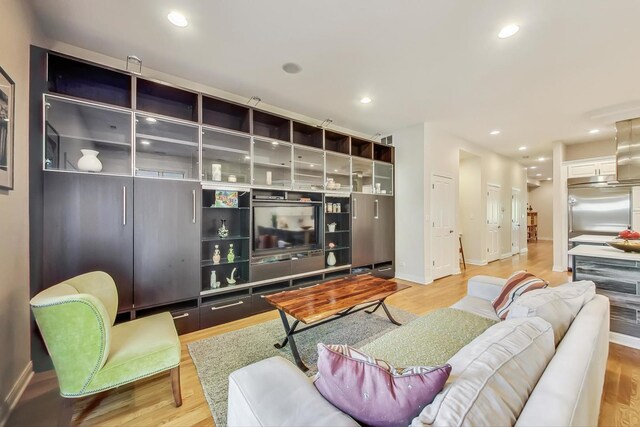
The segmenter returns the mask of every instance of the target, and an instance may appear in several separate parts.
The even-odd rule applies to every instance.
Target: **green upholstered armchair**
[[[35,318],[53,362],[59,382],[61,396],[68,398],[76,398],[96,394],[171,369],[172,388],[176,406],[182,405],[179,367],[181,348],[178,336],[171,316],[168,312],[141,318],[114,326],[118,299],[116,286],[112,278],[104,272],[89,272],[53,286],[37,294],[30,302]]]

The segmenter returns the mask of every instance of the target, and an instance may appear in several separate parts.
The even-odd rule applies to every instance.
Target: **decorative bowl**
[[[613,241],[607,242],[608,245],[614,248],[628,252],[640,252],[640,240],[615,240]]]

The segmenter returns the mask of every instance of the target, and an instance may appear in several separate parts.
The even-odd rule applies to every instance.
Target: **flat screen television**
[[[318,226],[319,206],[300,204],[262,204],[253,206],[253,253],[284,252],[289,252],[306,249],[315,249],[319,247]]]

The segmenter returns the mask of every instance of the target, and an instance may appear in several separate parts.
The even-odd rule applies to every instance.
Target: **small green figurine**
[[[233,244],[230,244],[228,253],[227,258],[228,262],[231,263],[234,261],[235,257],[233,246]]]

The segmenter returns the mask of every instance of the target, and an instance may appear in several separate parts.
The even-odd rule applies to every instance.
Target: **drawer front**
[[[291,275],[291,260],[286,260],[282,261],[276,262],[271,263],[259,264],[251,266],[251,281],[254,282],[282,277]]]
[[[386,267],[381,267],[371,270],[371,274],[376,277],[388,279],[395,277],[395,268],[392,266],[384,266]]]
[[[251,315],[251,296],[247,296],[235,299],[222,301],[206,305],[200,306],[200,328],[206,328],[229,322],[243,318]]]
[[[180,335],[195,331],[199,329],[199,308],[193,308],[193,309],[171,312],[177,332]]]
[[[312,257],[307,257],[295,259],[292,259],[291,264],[291,274],[299,274],[316,271],[324,269],[324,256],[310,256]]]
[[[252,312],[256,314],[276,309],[275,307],[267,302],[264,297],[270,293],[265,293],[263,294],[256,294],[252,295],[252,299],[251,304]],[[272,293],[277,293],[276,291]]]

